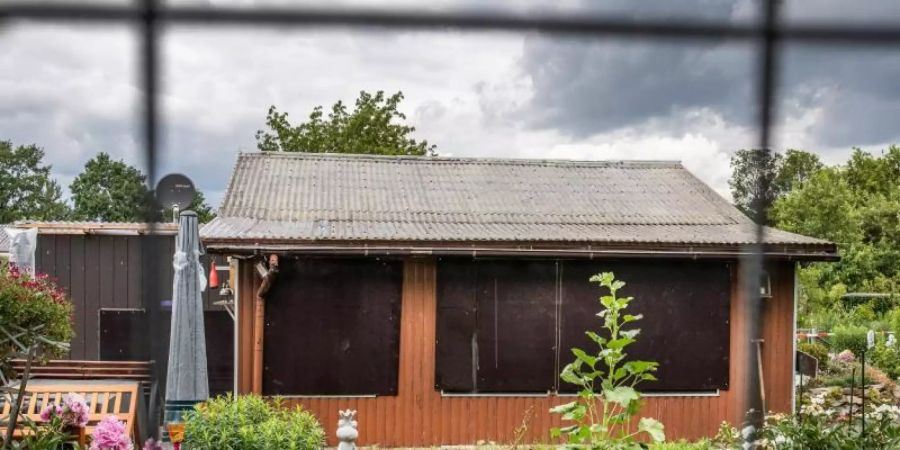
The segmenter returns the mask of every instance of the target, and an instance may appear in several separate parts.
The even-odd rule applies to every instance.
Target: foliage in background
[[[828,348],[823,344],[819,342],[803,342],[798,344],[797,350],[808,354],[818,360],[820,370],[826,368],[829,361]]]
[[[782,156],[775,153],[745,150],[737,152],[732,161],[733,174],[730,183],[736,205],[751,216],[764,215],[767,222],[785,230],[829,240],[838,243],[842,261],[812,264],[799,271],[800,291],[799,319],[801,327],[815,327],[829,330],[838,323],[867,325],[874,322],[881,328],[895,330],[899,324],[883,322],[890,310],[900,305],[900,189],[900,147],[892,146],[879,155],[856,149],[846,164],[824,167],[815,155],[791,149]],[[841,302],[842,297],[849,292],[884,293],[893,294],[893,298],[867,301],[869,307]],[[754,181],[762,179],[767,188],[762,191],[754,190]]]
[[[663,424],[652,418],[641,418],[635,431],[631,429],[632,418],[639,412],[641,394],[634,388],[639,382],[657,380],[652,373],[659,366],[656,362],[632,360],[627,360],[626,347],[635,342],[640,330],[635,328],[625,329],[626,325],[641,319],[641,315],[633,315],[624,313],[633,297],[618,297],[617,293],[626,283],[615,279],[614,273],[606,272],[591,277],[590,281],[608,290],[610,294],[599,297],[603,309],[596,315],[603,320],[603,336],[593,331],[586,331],[586,335],[599,347],[595,355],[578,348],[571,349],[576,359],[562,370],[560,377],[563,381],[581,387],[576,400],[553,408],[550,412],[560,414],[563,420],[575,423],[566,427],[552,429],[551,436],[555,438],[564,436],[570,445],[609,449],[637,449],[642,448],[635,438],[648,438],[653,442],[663,442],[665,437]]]
[[[204,194],[198,190],[194,193],[192,201],[190,205],[186,209],[197,213],[199,223],[203,224],[212,220],[216,215],[212,207],[207,204]],[[173,217],[173,209],[160,207],[163,211],[159,220],[166,222],[172,221]]]
[[[75,220],[112,222],[144,222],[146,215],[146,205],[151,196],[146,184],[146,176],[137,169],[120,160],[112,160],[108,154],[101,152],[87,162],[84,169],[70,185],[74,206],[72,215]]]
[[[297,450],[318,449],[324,447],[325,437],[323,429],[314,416],[298,406],[292,410],[285,409],[278,398],[271,403],[254,394],[236,397],[228,396],[215,398],[201,404],[186,414],[184,447],[193,450]]]
[[[829,345],[833,353],[838,353],[845,350],[849,350],[855,355],[860,355],[866,350],[867,344],[867,339],[866,335],[868,330],[866,326],[848,325],[837,325],[832,331],[833,335],[829,341]]]
[[[749,150],[738,150],[731,159],[732,176],[729,180],[732,196],[737,207],[757,223],[772,224],[769,215],[769,210],[774,202],[788,192],[804,183],[823,166],[817,155],[808,152],[790,149],[783,155],[769,150],[751,149]]]
[[[51,166],[43,163],[44,151],[35,145],[15,146],[9,141],[0,141],[0,223],[10,223],[20,220],[30,219],[35,220],[61,220],[67,217],[68,209],[62,199],[61,188],[50,175]]]
[[[115,162],[107,153],[100,153],[86,163],[84,170],[78,175],[70,186],[74,207],[71,216],[76,220],[114,222],[143,222],[147,220],[168,222],[172,220],[172,210],[156,204],[148,187],[146,177],[140,170],[120,160]],[[190,209],[197,212],[200,223],[206,223],[214,217],[214,212],[205,202],[203,194],[198,191],[194,196]]]
[[[435,146],[424,140],[418,141],[411,137],[416,128],[405,123],[407,116],[398,109],[403,97],[402,91],[386,97],[383,91],[378,91],[373,95],[362,90],[351,112],[341,100],[334,104],[326,119],[322,106],[315,107],[306,122],[294,126],[288,121],[288,113],[280,113],[274,105],[269,108],[266,119],[267,130],[260,130],[256,132],[257,145],[260,151],[282,151],[289,152],[375,154],[386,155],[434,155]]]

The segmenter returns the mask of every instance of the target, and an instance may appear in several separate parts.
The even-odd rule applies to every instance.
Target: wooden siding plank
[[[99,359],[99,316],[101,280],[100,236],[85,236],[85,264],[84,325],[83,333],[85,344],[85,359],[94,360]]]
[[[87,331],[85,322],[87,313],[86,309],[85,286],[85,240],[84,236],[72,236],[70,240],[71,244],[70,259],[71,275],[69,292],[69,296],[74,308],[73,315],[73,324],[75,335],[72,341],[70,355],[71,359],[85,359],[86,355],[85,342],[86,344],[85,334]]]
[[[117,307],[116,301],[115,274],[116,263],[114,237],[110,236],[99,236],[99,257],[97,261],[99,268],[100,275],[99,304],[100,308],[113,308]]]
[[[128,268],[127,291],[127,307],[132,308],[143,308],[142,289],[142,279],[145,268],[142,264],[142,238],[139,236],[129,236],[126,238],[127,246],[127,264]]]
[[[117,236],[112,239],[114,261],[113,268],[113,304],[118,308],[129,308],[129,303],[128,296],[129,292],[128,287],[129,276],[128,255],[128,241],[126,236]]]

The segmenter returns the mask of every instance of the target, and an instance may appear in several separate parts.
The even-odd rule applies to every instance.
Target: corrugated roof
[[[93,222],[71,221],[20,221],[8,226],[19,228],[38,228],[40,234],[146,234],[150,233],[157,234],[177,234],[177,223],[146,223],[124,222]]]
[[[363,241],[628,243],[709,244],[742,244],[754,241],[753,222],[677,162],[619,161],[588,162],[580,161],[372,156],[288,153],[248,153],[239,156],[218,217],[201,229],[204,239],[216,241]],[[769,228],[767,243],[811,246],[832,245],[828,242]]]

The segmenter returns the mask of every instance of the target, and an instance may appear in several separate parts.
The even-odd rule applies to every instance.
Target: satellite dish
[[[187,177],[181,174],[168,174],[161,179],[158,183],[155,191],[157,200],[163,208],[171,208],[177,210],[182,210],[188,207],[192,202],[195,191],[193,182]]]

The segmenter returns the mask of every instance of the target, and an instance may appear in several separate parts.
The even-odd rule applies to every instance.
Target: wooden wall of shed
[[[172,259],[175,243],[175,235],[50,234],[40,233],[36,255],[36,270],[53,278],[69,295],[74,307],[73,324],[75,335],[71,343],[70,360],[99,360],[101,339],[100,312],[104,309],[142,309],[148,312],[152,356],[162,362],[159,375],[164,376],[165,364],[168,351],[167,336],[158,337],[169,329],[167,324],[161,322],[166,315],[161,312],[160,301],[172,299],[173,273]],[[232,387],[233,339],[229,338],[226,342],[207,342],[208,355],[215,369],[215,391],[221,392]],[[219,299],[217,289],[207,289],[204,294],[204,310],[217,312],[208,314],[225,314],[222,308],[212,304]],[[148,339],[145,333],[132,333],[132,339]],[[212,332],[218,335],[231,334],[220,329]],[[224,264],[224,257],[220,255],[216,257],[220,264]],[[204,267],[208,269],[208,263],[204,262]]]
[[[559,416],[547,413],[552,406],[571,401],[571,397],[545,396],[442,396],[434,387],[436,298],[435,262],[427,257],[406,260],[404,270],[398,395],[372,398],[290,398],[288,404],[300,404],[318,416],[326,430],[330,445],[336,445],[334,435],[338,410],[350,408],[358,411],[360,437],[358,444],[396,447],[471,444],[481,440],[508,444],[513,441],[516,430],[530,414],[523,440],[534,443],[547,442],[549,429],[560,424]],[[655,396],[645,398],[641,415],[654,417],[665,423],[667,437],[693,439],[714,435],[722,420],[738,423],[742,420],[748,344],[745,339],[744,300],[738,291],[737,269],[732,286],[730,389],[711,396]],[[763,312],[765,342],[763,356],[767,409],[787,413],[791,408],[793,357],[793,303],[794,263],[780,262],[770,266],[774,296],[766,301]],[[253,303],[259,280],[250,262],[243,262],[240,269],[239,392],[250,393]]]

